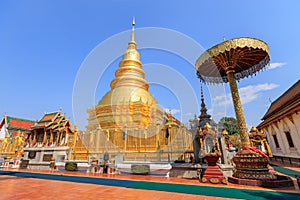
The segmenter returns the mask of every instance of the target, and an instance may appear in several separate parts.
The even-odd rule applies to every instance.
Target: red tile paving
[[[133,199],[141,199],[145,200],[150,199],[162,199],[173,200],[182,199],[186,200],[193,199],[229,199],[226,198],[206,196],[158,191],[137,189],[133,189],[121,187],[107,186],[91,184],[69,182],[63,181],[48,180],[2,175],[0,177],[0,200],[12,199],[16,200],[48,199],[63,199],[105,199],[124,199],[128,200]],[[260,187],[239,185],[228,183],[228,185],[217,185],[200,183],[198,180],[175,178],[148,176],[128,175],[123,175],[93,174],[73,172],[56,172],[53,174],[61,174],[67,176],[80,176],[106,178],[126,180],[137,180],[178,184],[183,184],[220,187],[246,189],[252,190],[250,189],[269,191],[296,193],[300,193],[299,189],[296,183],[296,179],[294,179],[295,187],[269,189]],[[46,174],[51,172],[45,171],[19,170],[17,171],[36,173],[42,173]],[[299,166],[296,170],[300,171]]]
[[[0,188],[1,194],[0,199],[7,200],[5,199],[24,200],[42,199],[45,200],[49,199],[53,200],[60,199],[64,200],[71,199],[93,200],[98,199],[121,199],[127,200],[136,199],[151,200],[155,199],[160,200],[166,199],[167,200],[175,200],[179,199],[190,200],[208,199],[206,200],[215,199],[230,199],[228,198],[212,197],[206,196],[186,194],[174,193],[167,192],[125,188],[99,185],[78,183],[58,181],[46,180],[39,179],[18,177],[2,175],[0,178]]]

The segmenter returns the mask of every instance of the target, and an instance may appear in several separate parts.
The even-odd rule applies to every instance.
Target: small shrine
[[[33,169],[45,169],[49,168],[49,162],[53,159],[59,163],[63,163],[67,160],[86,160],[87,150],[82,144],[77,127],[72,128],[70,121],[65,116],[61,111],[56,111],[58,112],[45,113],[44,116],[28,129],[28,136],[26,140],[24,151],[24,160],[28,161],[28,166]]]
[[[217,124],[212,120],[210,115],[207,113],[207,109],[204,100],[202,85],[201,83],[201,113],[199,117],[198,128],[196,133],[193,139],[193,142],[195,161],[193,162],[201,164],[202,174],[199,178],[202,182],[219,183],[227,184],[227,180],[222,171],[220,167],[221,164],[227,164],[227,152],[225,142],[225,135],[217,128]],[[231,167],[229,170],[231,171]]]
[[[227,180],[223,173],[221,169],[217,164],[221,164],[221,156],[223,156],[220,149],[219,137],[218,136],[218,131],[217,129],[213,130],[210,125],[206,123],[203,128],[199,128],[200,143],[201,149],[201,159],[202,163],[203,161],[207,163],[207,168],[201,167],[204,172],[202,177],[199,178],[201,178],[201,182],[208,182],[216,184],[219,183],[227,184]],[[225,156],[225,151],[224,154]]]
[[[253,126],[250,131],[250,135],[249,136],[251,144],[258,149],[264,153],[269,157],[272,157],[272,153],[271,149],[267,140],[266,134],[261,130],[259,130],[255,127]]]
[[[4,160],[6,160],[8,164],[7,167],[9,167],[9,163],[12,159],[13,161],[13,165],[14,167],[18,167],[20,163],[20,160],[23,156],[24,152],[24,148],[26,137],[27,137],[29,128],[34,125],[35,122],[31,120],[14,117],[4,114],[4,116],[0,124],[0,156]]]

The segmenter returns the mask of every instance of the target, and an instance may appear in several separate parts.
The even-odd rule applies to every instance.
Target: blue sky
[[[72,103],[74,85],[79,71],[87,57],[100,44],[115,35],[124,32],[129,36],[132,16],[136,18],[137,39],[138,45],[143,42],[138,33],[139,28],[152,27],[163,28],[176,31],[192,39],[206,49],[222,42],[224,36],[228,39],[239,37],[253,37],[265,41],[270,47],[271,64],[269,69],[251,78],[242,80],[238,83],[241,93],[246,121],[249,126],[258,124],[271,103],[299,79],[298,60],[300,56],[300,30],[299,23],[300,15],[299,11],[300,5],[299,1],[288,1],[254,0],[250,2],[244,1],[207,1],[206,3],[198,1],[141,1],[135,0],[89,1],[43,1],[26,0],[22,1],[0,1],[0,67],[1,71],[0,80],[1,85],[0,106],[0,113],[31,119],[39,119],[44,112],[50,112],[62,108],[63,112],[74,122]],[[175,71],[186,79],[195,92],[199,100],[199,82],[193,70],[193,64],[184,59],[179,55],[157,49],[141,49],[141,62],[147,67],[147,63],[156,63],[166,66]],[[180,107],[182,102],[186,102],[186,98],[178,99],[181,95],[168,87],[150,83],[150,90],[162,107],[180,111],[175,115],[184,121],[199,113],[199,108],[183,112]],[[100,77],[95,94],[95,103],[109,90],[109,83],[114,77],[114,72],[120,60],[120,54],[106,69],[104,74]],[[225,107],[227,116],[234,116],[233,108],[230,102],[230,96],[220,97],[219,104]],[[209,88],[204,85],[204,92],[208,109],[214,114]],[[80,128],[84,129],[87,116],[82,115],[76,122]],[[118,44],[125,50],[128,40],[124,39]],[[111,46],[106,52],[113,52],[115,47]],[[228,85],[225,85],[225,94],[229,94]],[[215,113],[214,119],[218,120],[221,116]],[[159,73],[160,68],[157,64],[155,70]],[[174,84],[181,77],[174,77]],[[107,55],[101,54],[99,60]],[[147,80],[154,78],[145,76]],[[199,52],[190,52],[195,55]]]

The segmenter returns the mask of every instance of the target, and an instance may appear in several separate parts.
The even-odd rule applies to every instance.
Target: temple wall
[[[5,125],[1,127],[3,128],[0,129],[0,139],[4,139],[6,134],[5,129],[6,131],[6,126]]]
[[[288,154],[291,158],[292,157],[300,158],[300,114],[298,113],[293,113],[292,115],[270,124],[267,126],[263,128],[263,130],[266,134],[272,151],[274,156],[278,156],[287,157]],[[291,137],[294,145],[294,147],[290,147],[286,136],[285,132],[290,132]],[[278,140],[279,146],[279,148],[276,148],[276,147],[273,135],[276,135]]]
[[[83,143],[87,148],[89,156],[101,156],[104,152],[108,152],[112,155],[124,155],[125,160],[144,160],[145,155],[147,159],[155,159],[168,160],[168,153],[170,154],[170,158],[174,160],[178,159],[186,150],[191,150],[192,144],[192,135],[186,128],[182,127],[174,127],[169,130],[170,134],[169,138],[166,140],[165,133],[166,135],[165,129],[157,129],[158,132],[152,132],[151,130],[145,131],[148,129],[139,129],[127,130],[126,139],[124,140],[122,131],[109,131],[109,138],[107,131],[103,131],[100,129],[96,130],[88,131],[82,134],[82,139]]]

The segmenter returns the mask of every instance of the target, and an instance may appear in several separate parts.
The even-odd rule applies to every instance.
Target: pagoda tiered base
[[[274,175],[274,171],[270,170],[269,162],[269,158],[262,156],[256,152],[249,149],[245,149],[237,153],[233,159],[236,166],[236,170],[232,177],[228,177],[228,181],[232,183],[238,184],[255,186],[272,187],[286,187],[293,186],[293,181],[288,177],[284,176]]]

